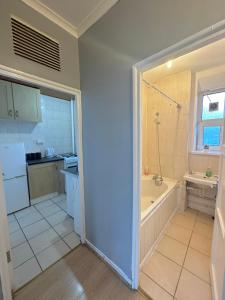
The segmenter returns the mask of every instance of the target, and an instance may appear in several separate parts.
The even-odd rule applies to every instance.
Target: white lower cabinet
[[[80,218],[81,214],[80,200],[79,185],[79,179],[78,175],[74,175],[65,172],[66,184],[67,205],[67,213],[74,218],[74,220],[75,232],[80,235],[81,233],[81,222]]]

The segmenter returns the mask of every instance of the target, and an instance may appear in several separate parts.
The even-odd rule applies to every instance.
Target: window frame
[[[203,138],[204,132],[203,134],[204,128],[204,127],[219,126],[221,127],[220,136],[220,145],[216,146],[210,146],[209,144],[209,151],[213,151],[212,152],[216,151],[220,151],[220,148],[222,144],[223,139],[224,127],[225,106],[225,100],[224,103],[224,114],[223,118],[217,119],[202,120],[203,104],[203,100],[204,96],[219,93],[225,92],[225,88],[221,89],[217,89],[198,93],[198,97],[197,102],[198,102],[197,107],[197,121],[196,142],[196,151],[203,151],[204,149]]]

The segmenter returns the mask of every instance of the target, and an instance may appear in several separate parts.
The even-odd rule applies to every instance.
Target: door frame
[[[142,73],[145,71],[165,63],[170,60],[184,55],[225,37],[225,19],[212,26],[206,28],[195,34],[190,36],[171,46],[133,65],[132,69],[133,81],[132,80],[133,88],[133,204],[132,227],[132,289],[138,289],[139,283],[139,272],[140,250],[140,228],[141,222],[140,217],[141,195],[142,157],[142,124],[141,97],[142,97],[141,93]]]
[[[77,89],[52,81],[27,73],[2,65],[0,65],[0,75],[10,79],[19,80],[26,84],[26,83],[36,85],[42,87],[51,89],[55,91],[66,93],[71,95],[71,98],[74,97],[76,101],[72,101],[74,102],[73,110],[76,114],[77,122],[74,122],[74,130],[73,135],[75,138],[77,148],[79,171],[79,182],[80,196],[81,206],[80,210],[81,218],[81,242],[85,243],[86,236],[85,225],[85,214],[84,191],[84,186],[83,163],[83,154],[82,131],[82,110],[81,91]],[[2,288],[7,288],[6,284],[10,284],[6,282]],[[0,238],[2,238],[1,231],[0,233]],[[0,227],[0,232],[2,229]],[[6,209],[5,212],[6,215]]]
[[[13,290],[12,281],[13,277],[12,270],[12,262],[8,262],[7,259],[7,252],[10,251],[9,232],[7,217],[6,213],[6,209],[4,193],[3,180],[2,171],[0,168],[0,229],[1,227],[0,234],[0,277],[3,296],[4,299],[11,300],[12,298],[12,288]]]

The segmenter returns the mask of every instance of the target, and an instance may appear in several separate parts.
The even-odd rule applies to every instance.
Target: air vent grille
[[[60,52],[59,43],[53,40],[41,33],[26,25],[19,21],[14,18],[11,18],[13,41],[14,52],[15,54],[25,58],[41,64],[58,71],[62,70],[61,69],[60,58]]]

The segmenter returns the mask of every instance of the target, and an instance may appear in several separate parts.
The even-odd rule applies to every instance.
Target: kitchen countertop
[[[32,160],[28,160],[27,163],[28,165],[32,165],[46,163],[57,161],[61,161],[65,159],[64,158],[57,156],[53,156],[55,157],[44,157],[40,159]]]
[[[63,169],[60,171],[66,175],[70,175],[75,176],[79,175],[78,168],[76,167],[70,167],[72,168]]]

